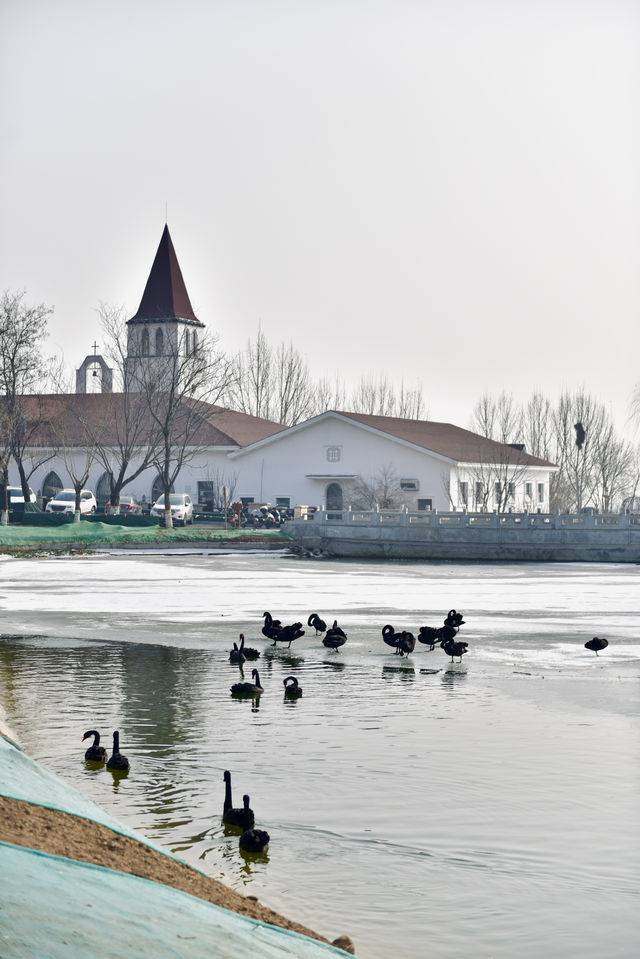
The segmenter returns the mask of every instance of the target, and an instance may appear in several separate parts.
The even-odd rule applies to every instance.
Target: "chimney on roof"
[[[523,452],[525,452],[525,444],[521,443],[509,443],[510,444],[506,444],[518,451]]]

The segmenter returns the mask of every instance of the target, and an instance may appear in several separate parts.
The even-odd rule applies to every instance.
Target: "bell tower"
[[[76,370],[76,394],[97,393],[111,393],[113,384],[113,371],[108,366],[103,357],[97,353],[98,345],[95,341],[93,347],[94,354],[86,357],[79,369]]]
[[[164,360],[165,367],[168,358],[180,353],[186,355],[197,352],[199,336],[205,326],[194,314],[168,228],[166,223],[160,241],[137,313],[128,322],[126,371],[127,389],[131,392],[140,392],[145,384],[160,379]]]

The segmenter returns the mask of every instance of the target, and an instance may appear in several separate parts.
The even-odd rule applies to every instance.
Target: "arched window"
[[[63,484],[58,475],[55,471],[51,471],[45,478],[42,487],[42,494],[44,498],[49,499],[53,498],[63,487]]]
[[[197,351],[197,332],[194,330],[192,334],[192,352],[195,354]]]
[[[326,493],[326,510],[343,510],[343,494],[342,487],[337,483],[330,483],[327,488]]]
[[[164,335],[162,329],[158,328],[156,331],[155,340],[155,352],[156,356],[162,356],[164,353]]]
[[[190,334],[188,330],[184,333],[184,350],[185,356],[188,356],[190,351]]]
[[[110,502],[111,496],[111,491],[113,478],[111,472],[104,472],[97,483],[96,492],[96,498],[98,509],[99,511],[103,511],[108,502]]]
[[[141,341],[141,354],[144,356],[148,356],[150,351],[149,333],[146,328],[142,330]]]

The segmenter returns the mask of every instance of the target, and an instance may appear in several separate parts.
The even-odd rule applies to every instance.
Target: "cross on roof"
[[[96,357],[97,353],[98,346],[97,342],[94,341],[94,345],[93,343],[92,346],[94,353],[94,358]]]

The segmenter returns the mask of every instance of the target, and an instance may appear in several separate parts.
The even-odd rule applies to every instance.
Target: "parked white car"
[[[184,493],[170,493],[170,507],[173,523],[185,526],[194,521],[194,510],[193,503],[189,495]],[[153,505],[150,511],[150,515],[157,517],[163,522],[166,510],[164,493],[162,494]]]
[[[63,489],[56,494],[47,504],[46,509],[47,512],[65,513],[69,515],[75,513],[76,494],[74,489]],[[97,502],[93,492],[86,490],[82,490],[80,496],[80,513],[95,513],[97,509]]]
[[[21,486],[8,486],[7,489],[8,500],[10,510],[14,504],[21,504],[25,502],[23,492]],[[30,496],[30,501],[35,504],[36,500],[33,490],[29,486]],[[0,495],[2,492],[2,488],[0,488]]]

